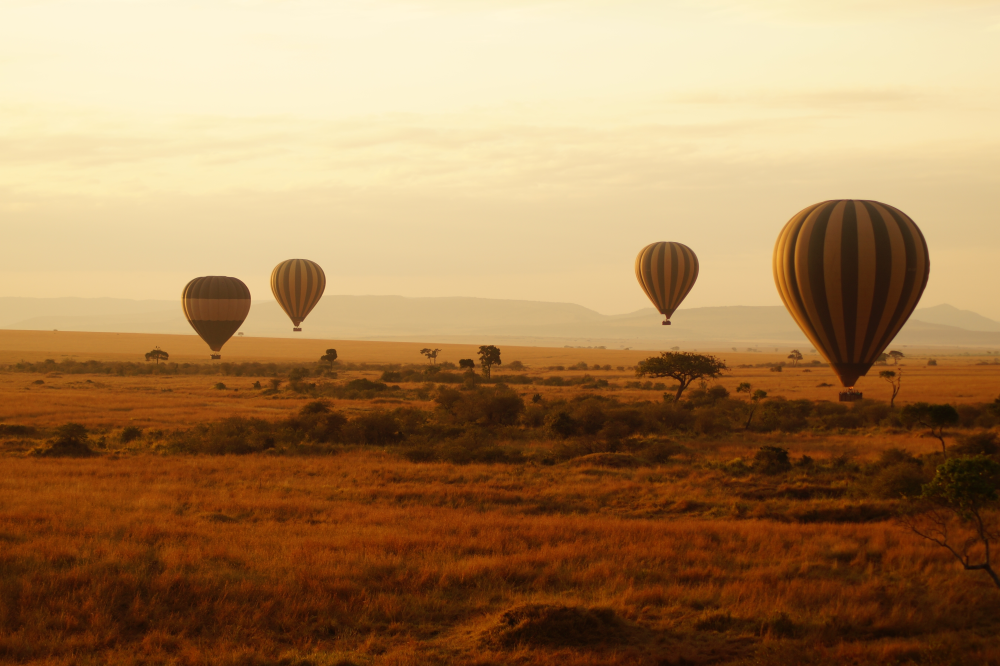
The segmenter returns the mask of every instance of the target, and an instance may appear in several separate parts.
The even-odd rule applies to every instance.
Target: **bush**
[[[777,474],[784,473],[792,469],[787,450],[780,447],[770,446],[763,446],[756,453],[753,460],[753,470],[765,474]]]
[[[515,425],[525,408],[523,398],[504,384],[499,384],[493,387],[476,387],[468,391],[463,391],[441,387],[435,400],[441,411],[449,415],[453,421],[463,423],[477,423],[483,425]]]
[[[800,400],[790,401],[782,397],[773,397],[762,402],[755,415],[750,429],[767,432],[778,430],[785,432],[797,432],[809,426],[807,418],[813,410],[813,403],[807,400]]]
[[[565,411],[560,411],[550,416],[552,417],[548,419],[550,429],[557,437],[568,438],[577,434],[580,428],[580,424],[572,415]]]
[[[262,419],[240,417],[236,416],[214,423],[202,425],[189,431],[176,434],[171,448],[191,453],[203,453],[219,455],[226,454],[249,454],[274,448],[276,444],[276,425]]]
[[[398,443],[404,439],[404,435],[401,431],[400,423],[393,414],[381,410],[377,410],[357,416],[343,427],[343,434],[346,441],[365,445],[384,446]]]
[[[128,444],[142,437],[142,431],[139,427],[133,426],[126,426],[119,435],[119,441],[123,444]]]
[[[1000,451],[1000,446],[996,433],[989,431],[981,431],[969,435],[958,438],[957,444],[953,445],[952,450],[955,454],[973,456],[977,455],[996,456]]]
[[[88,432],[83,425],[75,423],[67,423],[57,428],[55,432],[56,437],[44,448],[32,450],[35,455],[50,457],[86,457],[94,454],[90,448]]]
[[[914,497],[920,495],[922,486],[930,480],[919,461],[914,464],[910,462],[900,462],[886,466],[877,473],[870,482],[871,494],[878,498],[891,499],[897,499],[903,497]]]

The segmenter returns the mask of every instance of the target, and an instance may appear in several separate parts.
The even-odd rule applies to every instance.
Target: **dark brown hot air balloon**
[[[221,276],[208,276],[194,279],[187,284],[182,293],[182,305],[186,318],[197,333],[211,347],[213,359],[221,358],[220,349],[240,327],[248,314],[251,304],[250,292],[244,283],[237,278]]]
[[[699,273],[699,262],[693,251],[683,244],[674,242],[657,242],[649,245],[642,249],[637,256],[635,266],[636,276],[643,290],[659,312],[665,316],[664,325],[671,325],[670,317],[693,287]]]
[[[778,291],[788,310],[811,342],[821,352],[850,394],[859,377],[864,375],[897,334],[915,308],[927,283],[930,265],[927,245],[919,229],[909,217],[894,207],[874,201],[856,200],[831,200],[805,208],[788,222],[778,237],[773,256],[773,272]]]
[[[271,287],[276,300],[292,321],[294,326],[293,331],[301,331],[300,324],[320,300],[324,292],[326,284],[325,274],[320,266],[313,261],[302,259],[289,259],[280,263],[273,269],[271,277]]]

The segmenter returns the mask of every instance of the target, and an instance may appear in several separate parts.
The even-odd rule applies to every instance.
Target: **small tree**
[[[991,562],[991,546],[1000,540],[1000,521],[998,517],[998,486],[1000,482],[1000,465],[985,455],[949,459],[939,467],[933,480],[922,488],[923,510],[903,517],[901,522],[918,535],[948,550],[963,566],[965,570],[983,570],[990,576],[996,586],[1000,589],[1000,576],[993,570]],[[965,538],[959,541],[953,530],[957,526]],[[972,559],[977,553],[982,562],[974,564]]]
[[[956,409],[950,404],[938,404],[917,403],[904,407],[902,414],[904,421],[915,422],[924,427],[930,428],[929,434],[941,442],[943,454],[947,457],[947,452],[945,440],[945,427],[959,423],[959,415]]]
[[[320,361],[325,362],[329,364],[332,371],[334,362],[338,359],[337,349],[327,349],[325,354],[320,357]]]
[[[887,353],[881,353],[875,361],[875,364],[880,365],[886,365],[889,357]]]
[[[889,383],[892,388],[890,403],[890,408],[894,408],[894,400],[900,391],[902,370],[898,372],[894,371],[885,370],[879,372],[879,377]]]
[[[144,355],[147,362],[151,360],[155,360],[157,365],[161,360],[166,361],[169,359],[169,354],[161,349],[157,346],[153,350],[149,352]]]
[[[751,384],[746,382],[741,382],[737,388],[737,393],[747,393],[749,398],[750,410],[748,418],[745,425],[745,430],[749,429],[752,419],[761,400],[767,397],[767,392],[759,389],[753,391]]]
[[[650,357],[640,362],[636,368],[636,376],[651,378],[670,377],[679,383],[674,400],[679,402],[683,392],[693,381],[705,378],[717,378],[728,368],[722,360],[710,355],[704,355],[688,352],[661,352],[660,356]]]
[[[493,345],[484,345],[479,347],[478,353],[483,376],[488,380],[491,375],[491,370],[494,365],[498,366],[501,365],[500,351],[499,348]]]
[[[899,359],[906,357],[901,351],[891,350],[888,354],[889,357],[893,358],[894,362],[894,365],[898,365]]]
[[[428,358],[431,364],[436,363],[436,359],[441,349],[435,349],[425,348],[420,350],[420,353]]]
[[[803,356],[799,350],[794,349],[788,354],[787,358],[792,361],[793,367],[797,366],[797,362],[803,360]]]

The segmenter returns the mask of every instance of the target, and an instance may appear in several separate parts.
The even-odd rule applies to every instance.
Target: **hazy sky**
[[[308,257],[325,266],[329,293],[514,298],[576,302],[610,315],[649,306],[634,278],[633,257],[649,241],[672,240],[690,244],[701,260],[701,277],[684,306],[780,304],[769,268],[774,240],[787,218],[811,203],[830,198],[872,198],[897,206],[914,218],[931,245],[931,277],[922,305],[946,302],[1000,319],[1000,207],[1000,2],[945,0],[552,1],[512,0],[168,0],[0,0],[0,296],[101,296],[174,299],[192,276],[223,273],[243,278],[256,298],[271,298],[266,280],[274,264],[288,257]]]

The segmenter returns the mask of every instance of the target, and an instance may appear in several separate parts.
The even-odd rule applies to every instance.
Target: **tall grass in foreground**
[[[374,451],[323,458],[198,457],[50,460],[5,458],[0,490],[0,660],[13,663],[384,664],[954,663],[999,664],[997,594],[988,581],[960,574],[949,556],[888,522],[803,524],[755,518],[751,515],[790,515],[804,506],[836,510],[857,502],[834,493],[798,500],[793,493],[748,501],[746,493],[774,484],[751,475],[735,479],[716,469],[669,465],[635,470],[574,466],[412,464]],[[600,638],[582,645],[565,644],[557,636],[581,634],[576,621]]]

